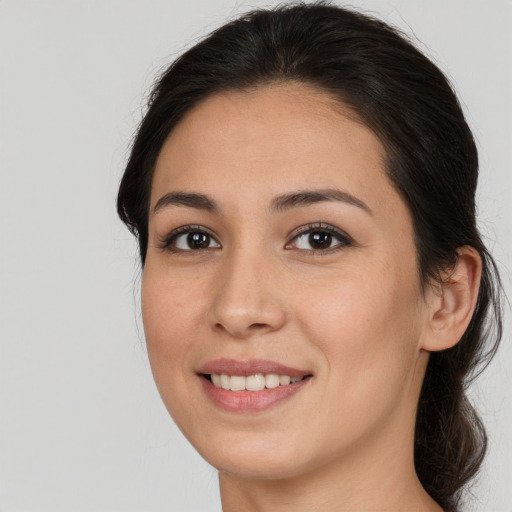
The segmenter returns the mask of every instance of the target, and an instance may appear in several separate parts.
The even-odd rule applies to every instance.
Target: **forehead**
[[[222,92],[209,97],[188,113],[175,128],[164,144],[156,164],[151,201],[153,206],[158,199],[157,195],[172,190],[205,189],[222,193],[236,189],[240,197],[250,189],[274,195],[284,192],[283,188],[336,187],[367,195],[374,189],[374,201],[381,201],[382,195],[394,190],[385,173],[385,151],[380,141],[370,129],[361,122],[356,114],[329,94],[311,86],[293,83],[262,86],[251,90]]]

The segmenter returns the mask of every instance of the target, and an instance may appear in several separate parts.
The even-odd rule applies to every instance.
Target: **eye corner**
[[[325,255],[333,253],[354,245],[355,245],[353,238],[344,231],[326,222],[315,222],[306,224],[295,229],[289,236],[289,241],[284,245],[284,249],[289,250],[294,250],[315,255]],[[319,243],[325,247],[311,247],[311,237],[315,233],[328,236],[328,237]],[[300,238],[308,236],[308,240],[304,243],[310,245],[309,247],[301,247],[296,244]],[[336,240],[338,242],[333,244]]]
[[[177,228],[159,239],[158,248],[164,251],[176,254],[188,255],[196,253],[220,249],[222,246],[215,235],[206,227],[198,225],[185,225]],[[190,237],[196,234],[196,242]],[[196,245],[191,247],[191,243]],[[201,242],[201,237],[203,237]]]

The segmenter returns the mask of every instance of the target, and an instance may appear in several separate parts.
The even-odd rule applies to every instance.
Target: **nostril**
[[[260,329],[263,328],[264,328],[268,325],[264,323],[254,323],[250,325],[250,328]]]

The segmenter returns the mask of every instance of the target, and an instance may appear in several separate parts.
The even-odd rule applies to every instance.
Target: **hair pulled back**
[[[154,87],[147,110],[134,139],[129,160],[119,189],[118,214],[138,239],[141,259],[144,264],[148,240],[149,199],[154,166],[162,145],[176,124],[199,102],[219,91],[254,88],[272,82],[295,81],[315,86],[336,96],[340,102],[350,107],[383,143],[387,155],[386,170],[390,179],[409,207],[413,221],[420,273],[424,287],[433,280],[439,283],[456,262],[458,248],[467,245],[474,247],[482,258],[483,270],[477,305],[468,329],[455,347],[431,355],[419,401],[415,435],[415,467],[420,481],[429,494],[444,508],[453,508],[459,503],[465,484],[477,473],[485,454],[487,439],[482,422],[466,397],[467,385],[486,365],[494,354],[501,336],[500,283],[494,262],[484,246],[476,226],[475,200],[478,172],[478,157],[474,140],[452,88],[440,70],[411,44],[404,35],[377,19],[323,2],[310,4],[297,3],[280,6],[274,9],[253,11],[221,27],[181,56],[166,70]]]

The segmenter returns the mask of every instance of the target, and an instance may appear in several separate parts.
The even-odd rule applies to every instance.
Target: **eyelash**
[[[310,235],[317,233],[327,233],[339,241],[335,245],[324,249],[298,249],[302,252],[306,252],[317,255],[327,255],[340,250],[346,247],[354,245],[353,239],[347,234],[341,230],[329,224],[318,222],[304,225],[299,227],[290,234],[291,240],[285,246],[286,249],[291,249],[291,244],[296,241],[301,237],[305,235]]]
[[[210,231],[199,225],[185,225],[174,230],[161,241],[159,248],[175,253],[181,254],[216,249],[221,247],[221,245]],[[296,249],[301,252],[305,252],[313,254],[323,255],[332,253],[354,244],[353,239],[343,231],[329,224],[318,222],[304,225],[297,228],[289,235],[290,241],[286,243],[285,249],[291,250],[295,247],[291,246],[301,237],[305,235],[311,235],[317,233],[328,234],[338,241],[335,245],[322,249]],[[180,249],[175,246],[176,242],[180,236],[195,234],[204,235],[209,238],[209,244],[213,242],[217,246],[195,249]]]
[[[179,253],[181,254],[189,252],[195,252],[200,250],[215,249],[218,247],[199,249],[192,249],[186,250],[175,247],[176,240],[181,236],[193,234],[201,234],[210,238],[210,241],[214,241],[220,248],[220,245],[211,232],[203,227],[198,225],[185,225],[174,230],[164,238],[159,246],[162,249],[168,250],[173,253]]]

